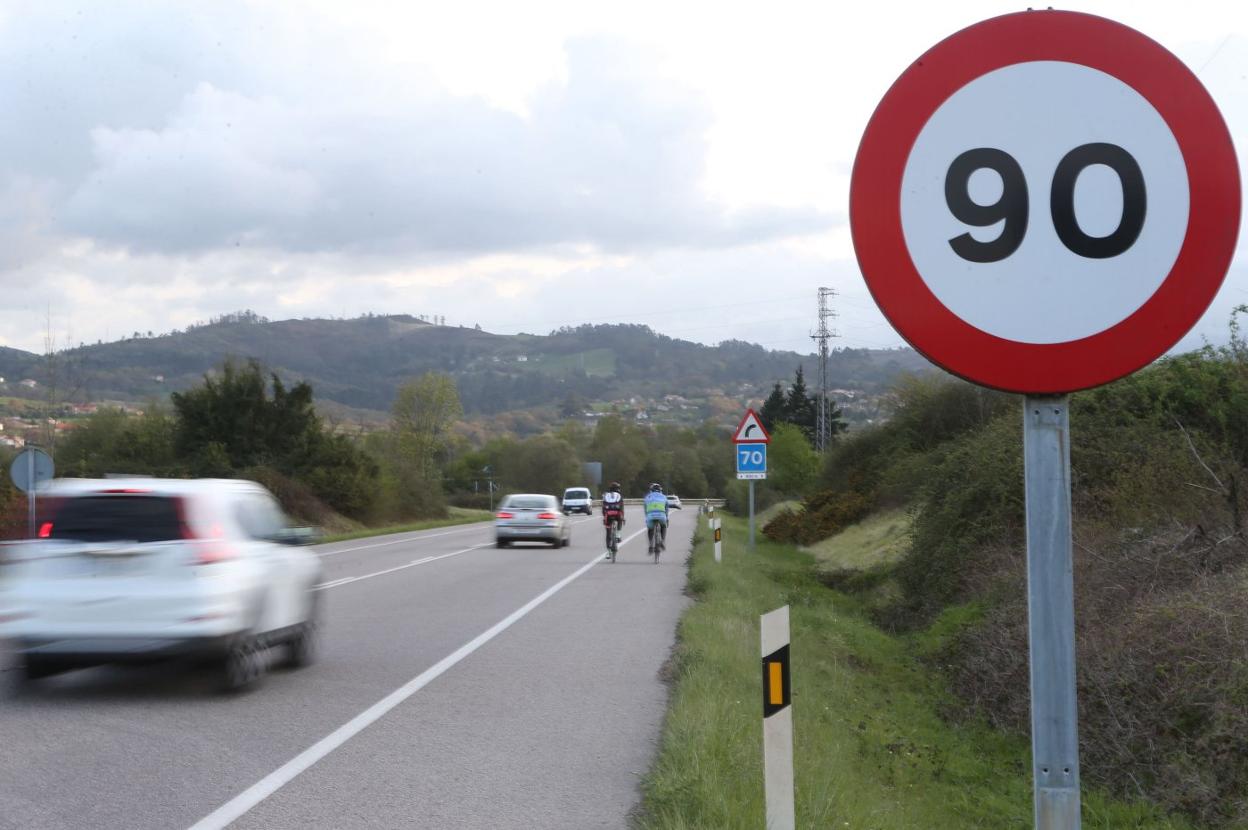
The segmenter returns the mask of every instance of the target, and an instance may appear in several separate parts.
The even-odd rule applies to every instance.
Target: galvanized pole
[[[1028,578],[1029,641],[1035,826],[1038,830],[1077,830],[1081,827],[1079,779],[1072,540],[1071,529],[1069,395],[1026,397],[1024,404],[1024,451]]]
[[[755,481],[751,478],[749,482],[749,545],[752,550],[755,545]]]
[[[36,522],[36,498],[35,491],[36,487],[35,476],[35,452],[31,451],[26,453],[27,459],[28,474],[27,478],[29,538],[35,538],[36,534],[35,524]]]

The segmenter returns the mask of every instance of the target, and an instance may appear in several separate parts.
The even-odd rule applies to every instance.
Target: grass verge
[[[821,569],[832,572],[850,569],[857,570],[866,570],[893,565],[904,556],[908,546],[911,517],[904,508],[878,512],[834,535],[805,549],[813,555]]]
[[[918,658],[963,624],[955,614],[915,638],[891,637],[869,623],[851,598],[821,585],[812,555],[761,539],[755,554],[744,551],[745,522],[724,516],[724,562],[714,563],[708,534],[703,533],[690,562],[689,590],[697,600],[681,621],[670,673],[674,684],[658,757],[643,782],[644,801],[634,824],[646,830],[701,830],[705,828],[760,828],[764,826],[758,615],[787,603],[791,608],[797,826],[805,828],[877,828],[881,830],[927,830],[931,828],[1031,828],[1033,812],[1028,741],[993,731],[980,723],[952,722],[940,716],[951,701],[944,685]],[[1185,822],[1163,816],[1147,805],[1116,802],[1084,789],[1085,828],[1190,828]]]
[[[426,520],[408,523],[361,529],[339,534],[328,535],[323,539],[323,543],[337,542],[388,534],[403,533],[471,523],[487,521],[493,518],[493,513],[488,511],[451,507],[447,510],[451,514],[447,518]]]

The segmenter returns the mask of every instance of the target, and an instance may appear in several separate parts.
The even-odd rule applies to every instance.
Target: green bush
[[[798,511],[784,510],[770,521],[763,529],[764,534],[773,541],[804,545],[810,545],[837,533],[868,515],[874,507],[868,496],[852,491],[843,493],[825,491],[808,499]]]

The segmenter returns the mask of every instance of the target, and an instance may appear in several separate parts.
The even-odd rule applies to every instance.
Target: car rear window
[[[142,543],[175,540],[183,538],[178,498],[156,496],[101,495],[72,498],[63,502],[52,517],[46,538],[71,541],[92,542],[110,542],[129,541]]]
[[[565,492],[564,497],[566,499],[589,499],[589,491],[586,489],[570,489]]]
[[[548,497],[536,496],[522,496],[518,497],[512,497],[508,499],[506,506],[514,509],[542,509],[552,507],[554,500]]]

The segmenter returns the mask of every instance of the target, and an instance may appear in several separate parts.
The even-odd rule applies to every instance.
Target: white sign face
[[[918,274],[941,303],[965,323],[998,338],[1029,344],[1064,343],[1098,334],[1132,315],[1154,295],[1174,266],[1187,233],[1190,204],[1187,168],[1176,138],[1155,108],[1131,86],[1095,68],[1057,61],[1035,61],[1008,65],[979,77],[955,92],[929,118],[913,145],[902,178],[900,209],[904,239]]]

